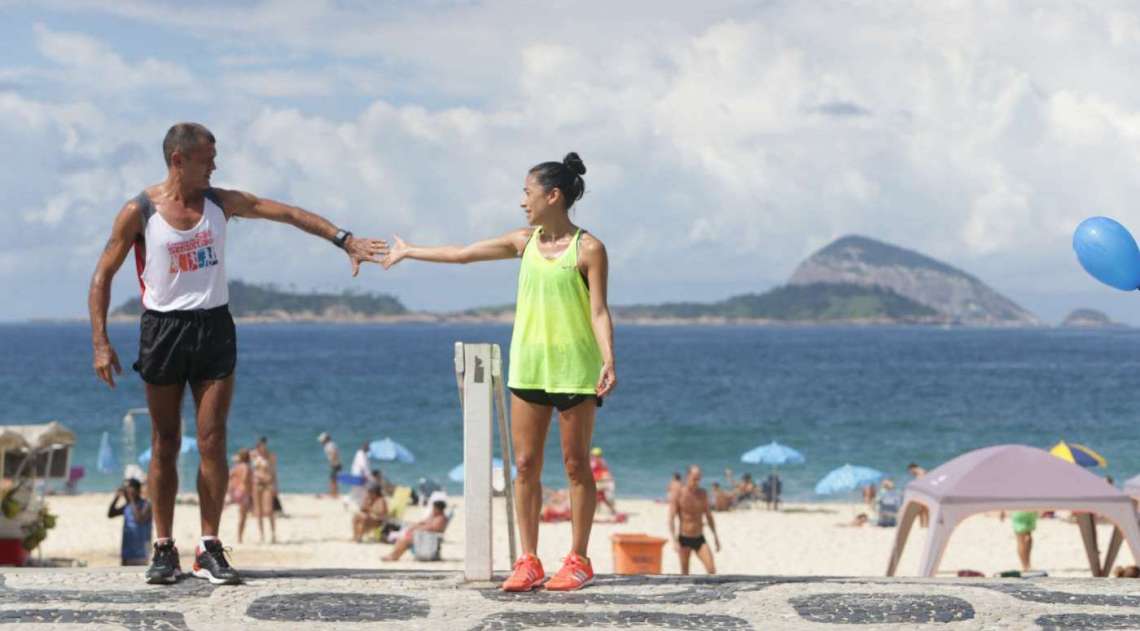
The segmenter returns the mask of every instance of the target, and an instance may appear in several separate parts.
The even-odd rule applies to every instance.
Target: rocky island
[[[1128,328],[1127,325],[1113,321],[1104,313],[1097,310],[1085,308],[1081,308],[1073,311],[1063,320],[1060,326],[1066,328]]]

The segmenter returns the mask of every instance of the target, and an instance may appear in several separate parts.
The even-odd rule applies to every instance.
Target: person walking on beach
[[[258,442],[251,456],[253,471],[254,499],[254,506],[257,518],[260,541],[264,543],[264,519],[268,517],[271,533],[271,543],[276,543],[276,516],[274,506],[274,499],[276,495],[277,477],[276,460],[268,449],[267,440],[263,437]]]
[[[254,505],[254,496],[253,475],[250,452],[249,448],[241,448],[234,457],[234,465],[229,472],[229,480],[227,486],[227,501],[237,506],[239,512],[238,521],[237,539],[239,544],[243,542],[245,528],[248,516]]]
[[[421,247],[408,244],[397,236],[383,264],[388,268],[406,258],[445,263],[465,263],[521,257],[514,325],[509,355],[512,431],[517,470],[515,494],[522,551],[509,578],[501,585],[504,591],[527,591],[543,585],[545,571],[536,555],[542,499],[543,450],[553,411],[557,407],[564,465],[569,482],[572,510],[572,547],[561,568],[545,586],[549,591],[575,590],[592,583],[594,573],[588,555],[588,543],[596,505],[596,487],[588,462],[597,408],[617,384],[611,318],[607,303],[607,255],[603,242],[570,221],[569,209],[583,196],[586,167],[577,153],[568,153],[561,162],[544,162],[530,169],[525,177],[521,204],[529,225],[498,237],[463,246]]]
[[[121,542],[121,566],[139,566],[147,564],[151,546],[152,532],[152,512],[150,503],[141,496],[141,484],[138,479],[130,478],[117,490],[108,509],[107,518],[124,517]],[[122,505],[117,504],[120,499],[125,500]]]
[[[1033,542],[1032,534],[1036,527],[1038,516],[1037,511],[1014,511],[1010,513],[1011,521],[1017,544],[1017,552],[1022,572],[1028,572],[1031,568],[1031,557]],[[1005,517],[1005,510],[999,514],[1002,521]]]
[[[702,472],[699,466],[694,464],[689,467],[686,482],[671,499],[668,517],[669,530],[674,549],[678,553],[682,575],[689,575],[690,554],[695,553],[705,567],[707,573],[711,575],[715,574],[715,564],[712,552],[703,534],[703,523],[706,519],[712,533],[717,553],[721,548],[707,493],[700,485]],[[679,534],[676,523],[679,522]]]
[[[912,462],[907,465],[907,472],[916,480],[922,477],[926,474],[926,470],[916,463]],[[918,515],[919,523],[920,527],[926,528],[929,524],[929,510],[924,506],[920,505]]]
[[[355,276],[362,262],[378,262],[388,249],[385,241],[357,238],[317,214],[244,192],[210,187],[216,153],[214,134],[198,123],[177,123],[169,129],[162,144],[167,173],[164,180],[143,190],[120,209],[91,281],[88,302],[92,329],[93,367],[97,376],[113,388],[115,375],[121,373],[120,361],[108,337],[106,322],[112,279],[133,246],[144,308],[138,359],[133,365],[143,379],[152,425],[152,453],[149,476],[157,538],[151,564],[145,575],[148,583],[175,583],[182,571],[172,532],[174,501],[178,487],[176,463],[181,441],[181,402],[188,384],[194,400],[200,461],[197,485],[202,536],[195,551],[193,573],[214,583],[240,583],[240,575],[230,566],[217,535],[227,481],[226,420],[233,393],[237,338],[228,308],[225,246],[228,220],[234,217],[259,218],[283,222],[328,240],[345,251]]]
[[[318,441],[322,444],[324,453],[330,467],[329,486],[329,494],[334,499],[338,497],[338,482],[337,477],[342,469],[342,465],[336,443],[332,441],[330,435],[326,432],[322,432],[318,437]]]
[[[612,515],[617,515],[613,497],[616,489],[616,484],[611,471],[603,457],[603,450],[599,447],[593,447],[590,453],[590,468],[595,482],[597,502],[604,504]]]

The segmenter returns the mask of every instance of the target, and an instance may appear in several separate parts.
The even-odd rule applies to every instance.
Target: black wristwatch
[[[353,235],[351,232],[343,229],[338,229],[332,241],[335,245],[343,249],[344,249],[348,238]]]

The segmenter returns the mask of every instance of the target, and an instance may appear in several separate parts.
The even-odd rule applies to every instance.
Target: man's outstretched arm
[[[289,224],[309,233],[334,242],[339,228],[323,217],[300,208],[272,200],[258,197],[247,192],[217,189],[221,195],[225,213],[230,216],[267,219]],[[382,240],[349,236],[343,246],[351,261],[354,276],[358,274],[360,262],[370,262],[379,263],[388,251],[388,243]]]
[[[106,328],[106,319],[110,301],[111,282],[142,230],[142,220],[137,204],[132,201],[124,205],[116,217],[113,226],[111,235],[99,259],[91,281],[89,292],[89,314],[92,328],[93,366],[97,376],[113,388],[115,386],[114,375],[122,372],[117,355],[110,343]]]

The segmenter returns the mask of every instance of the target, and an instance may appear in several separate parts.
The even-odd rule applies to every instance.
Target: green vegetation
[[[845,284],[820,283],[816,284],[782,286],[761,294],[744,294],[716,303],[669,303],[661,305],[639,305],[615,309],[616,315],[625,317],[694,319],[704,317],[775,320],[780,321],[812,321],[816,322],[885,319],[907,322],[937,319],[940,315],[934,310],[885,288]]]
[[[237,280],[229,281],[230,310],[235,317],[255,316],[273,312],[322,314],[330,310],[366,316],[403,315],[409,312],[397,298],[386,294],[358,293],[347,290],[338,294],[326,293],[296,293],[282,290],[273,285],[255,285]],[[140,315],[142,310],[141,302],[136,296],[115,308],[111,315]]]

